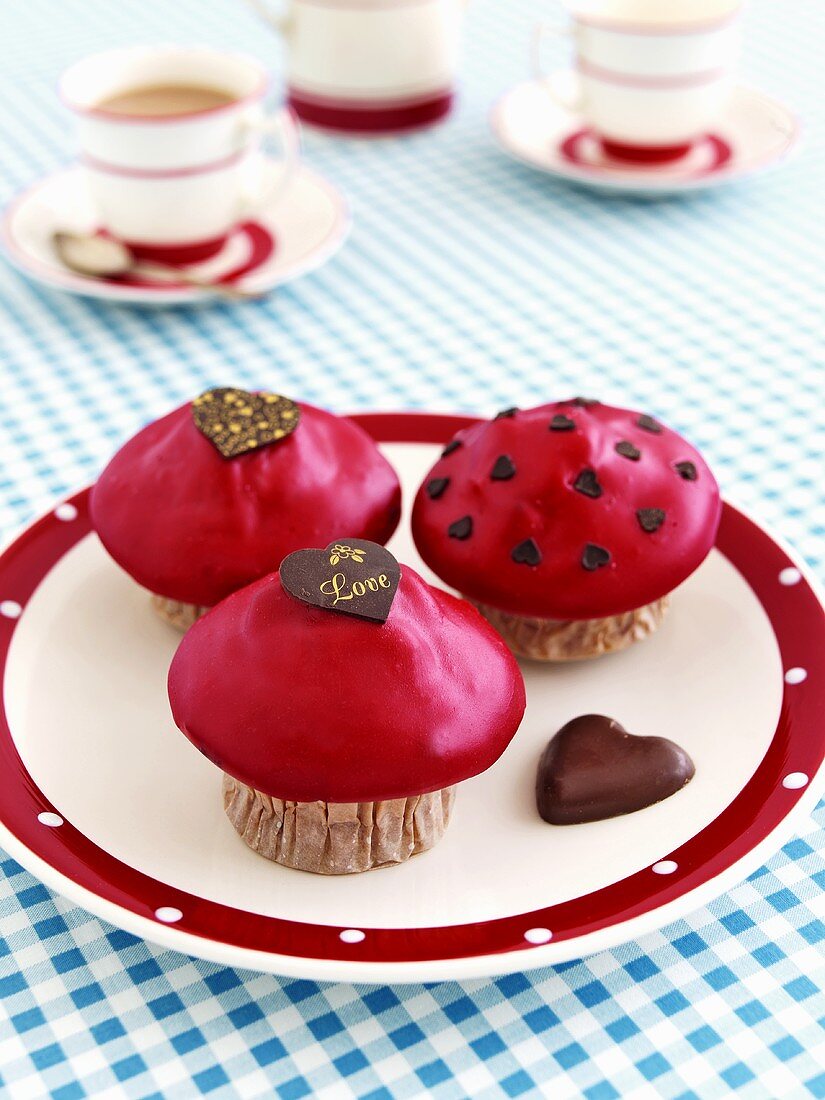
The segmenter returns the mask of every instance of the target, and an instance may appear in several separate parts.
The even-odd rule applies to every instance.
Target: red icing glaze
[[[348,802],[384,800],[439,790],[489,768],[503,752],[519,726],[525,707],[524,685],[518,666],[500,638],[468,604],[427,584],[411,569],[402,565],[400,582],[386,623],[380,624],[309,606],[284,592],[276,573],[225,599],[188,631],[174,658],[169,673],[169,696],[175,722],[188,738],[218,766],[258,790],[289,800]]]
[[[697,568],[713,546],[722,510],[717,482],[698,452],[675,432],[663,426],[657,435],[638,426],[639,413],[595,403],[584,405],[564,400],[464,429],[455,437],[463,444],[435,464],[417,493],[412,516],[414,540],[423,559],[448,584],[476,600],[514,614],[561,620],[600,618],[636,609],[670,592]],[[538,566],[514,562],[510,556],[514,547],[532,537],[543,555]],[[608,565],[589,571],[582,567],[581,556],[588,542],[610,551]],[[603,493],[596,499],[574,489],[574,483],[584,469],[594,470]],[[635,513],[640,509],[663,509],[667,516],[658,531],[644,532]],[[492,466],[503,453],[512,459],[517,473],[507,480],[490,479]],[[448,526],[467,515],[473,519],[472,534],[464,540],[448,537]],[[619,455],[614,447],[626,439],[642,452],[637,462]],[[576,422],[573,431],[549,431],[551,419],[561,414]],[[437,499],[430,499],[425,487],[433,478],[451,479]],[[694,463],[697,479],[689,481],[680,476],[674,464],[686,461]]]
[[[286,554],[309,545],[323,546],[342,533],[384,544],[398,524],[401,491],[395,472],[365,432],[350,420],[302,403],[300,426],[285,439],[231,459],[225,459],[194,425],[190,403],[145,427],[116,453],[92,490],[91,511],[94,526],[108,552],[136,581],[161,596],[210,607],[235,590],[277,568]]]

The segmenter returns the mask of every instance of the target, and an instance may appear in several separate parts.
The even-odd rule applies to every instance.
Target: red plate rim
[[[0,707],[0,842],[39,878],[74,901],[141,936],[196,955],[282,973],[354,980],[420,980],[504,972],[557,962],[624,941],[710,900],[759,865],[792,815],[813,804],[825,754],[825,611],[814,583],[797,559],[740,511],[725,502],[717,547],[748,582],[769,618],[779,646],[785,679],[780,718],[771,745],[752,778],[728,807],[706,828],[655,864],[595,892],[543,909],[477,923],[434,927],[346,929],[255,914],[193,895],[154,879],[109,855],[66,821],[50,828],[37,815],[58,814],[28,773],[14,745],[3,701]],[[3,676],[17,617],[48,572],[91,529],[86,488],[24,530],[0,557],[0,666]],[[471,417],[422,413],[366,413],[353,418],[379,442],[440,443],[475,420]]]

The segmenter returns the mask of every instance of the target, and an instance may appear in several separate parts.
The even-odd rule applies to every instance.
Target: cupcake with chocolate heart
[[[713,475],[697,451],[679,435],[649,415],[578,398],[527,410],[507,409],[490,422],[481,422],[459,432],[448,444],[418,491],[413,510],[413,534],[422,559],[449,585],[463,592],[499,631],[517,655],[542,660],[566,660],[593,657],[621,649],[650,635],[663,620],[670,592],[696,570],[713,546],[721,513],[719,490]]]
[[[323,874],[346,874],[399,863],[433,846],[447,827],[457,784],[490,767],[506,748],[521,721],[525,705],[524,685],[516,662],[496,632],[466,603],[429,585],[381,546],[348,536],[319,549],[299,550],[286,558],[279,571],[228,597],[193,626],[178,649],[169,672],[169,696],[175,722],[192,743],[224,772],[223,801],[232,825],[251,848],[267,858],[290,867]]]
[[[186,630],[200,614],[232,592],[276,569],[281,560],[293,550],[311,544],[325,544],[342,528],[381,544],[392,535],[400,515],[400,488],[397,476],[369,436],[353,421],[276,394],[217,387],[144,428],[115,454],[91,492],[91,515],[99,537],[115,561],[152,594],[157,612],[180,629]]]

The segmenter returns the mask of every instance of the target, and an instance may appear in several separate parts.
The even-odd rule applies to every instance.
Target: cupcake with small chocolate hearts
[[[714,544],[721,513],[718,485],[700,454],[685,439],[650,415],[578,398],[525,410],[507,409],[492,420],[463,429],[450,441],[420,487],[412,510],[413,535],[422,558],[444,582],[463,593],[499,631],[515,654],[548,662],[594,657],[622,649],[650,635],[661,624],[671,592],[698,568]]]
[[[504,751],[519,726],[525,707],[525,689],[518,665],[497,633],[465,602],[430,585],[381,546],[350,536],[337,539],[324,549],[304,549],[287,556],[277,572],[228,597],[197,622],[183,640],[171,664],[167,685],[176,726],[223,772],[223,804],[229,820],[244,842],[261,856],[292,868],[327,875],[349,874],[401,863],[433,846],[446,831],[457,785],[491,766]]]
[[[341,529],[381,544],[388,541],[399,521],[401,489],[395,472],[366,432],[351,420],[277,394],[223,387],[212,389],[142,429],[115,454],[91,491],[91,515],[97,534],[113,559],[153,596],[153,604],[160,615],[178,629],[185,630],[209,608],[234,591],[276,569],[284,556],[305,545],[324,544]]]

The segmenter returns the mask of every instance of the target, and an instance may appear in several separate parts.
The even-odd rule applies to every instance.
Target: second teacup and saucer
[[[738,53],[740,8],[736,0],[679,0],[665,9],[653,0],[577,0],[571,10],[576,69],[543,76],[540,55],[549,27],[541,25],[535,34],[533,63],[535,78],[508,91],[493,108],[490,124],[498,141],[512,156],[550,174],[590,187],[643,195],[659,195],[699,190],[737,179],[776,164],[793,148],[799,137],[799,122],[784,105],[735,81],[735,63]]]
[[[79,163],[46,178],[14,200],[0,220],[0,239],[9,258],[22,272],[46,284],[89,296],[147,304],[168,304],[207,298],[217,292],[236,297],[261,294],[323,263],[343,242],[351,222],[346,201],[333,185],[302,163],[297,128],[288,110],[269,115],[263,106],[267,83],[263,69],[250,58],[209,49],[168,46],[109,51],[80,61],[65,74],[59,88],[65,104],[76,115],[80,148]],[[130,265],[112,277],[90,276],[100,240],[118,242]],[[69,237],[76,243],[71,252],[60,246]]]

